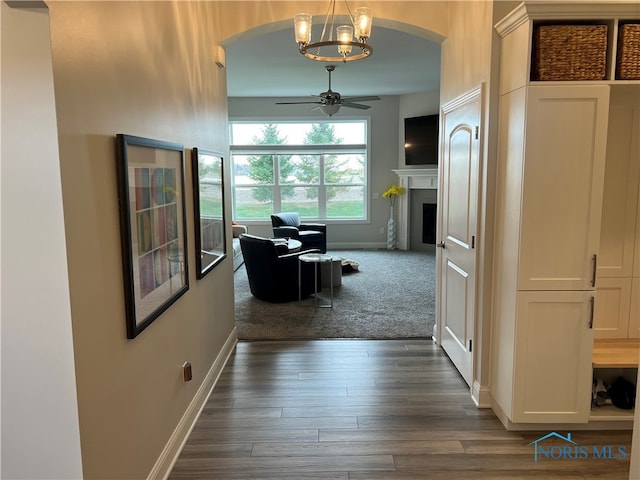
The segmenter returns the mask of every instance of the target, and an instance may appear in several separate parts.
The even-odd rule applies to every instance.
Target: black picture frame
[[[224,191],[224,163],[222,154],[208,150],[195,147],[191,151],[192,169],[194,214],[196,261],[196,277],[201,279],[225,259],[227,255],[225,210]]]
[[[138,335],[183,295],[189,290],[185,197],[185,170],[184,147],[179,144],[122,134],[116,134],[118,189],[127,337],[131,340]]]

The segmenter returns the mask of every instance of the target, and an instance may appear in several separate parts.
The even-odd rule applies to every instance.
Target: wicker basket
[[[534,28],[534,47],[532,71],[532,80],[560,81],[565,80],[601,80],[605,78],[606,73],[607,25],[539,25]]]
[[[636,80],[640,79],[640,24],[622,24],[619,29],[616,69],[616,78],[626,80]]]

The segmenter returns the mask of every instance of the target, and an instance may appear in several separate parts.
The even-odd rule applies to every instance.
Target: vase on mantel
[[[394,250],[396,247],[396,226],[394,216],[394,207],[395,206],[391,205],[390,210],[390,216],[388,221],[387,230],[387,250]]]

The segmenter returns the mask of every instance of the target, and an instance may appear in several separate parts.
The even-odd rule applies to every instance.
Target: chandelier
[[[294,17],[295,40],[298,44],[300,53],[311,60],[326,62],[348,62],[368,58],[373,52],[373,47],[367,43],[371,33],[372,20],[371,11],[368,7],[361,7],[354,9],[353,14],[346,0],[345,4],[352,25],[342,25],[337,27],[335,41],[333,35],[336,0],[330,0],[329,6],[324,23],[320,40],[316,42],[311,42],[312,15],[304,13],[299,14]],[[337,48],[337,53],[329,54],[328,46]],[[352,53],[355,48],[357,53]]]

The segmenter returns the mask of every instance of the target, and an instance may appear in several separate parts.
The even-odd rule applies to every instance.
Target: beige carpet
[[[304,339],[319,338],[362,338],[369,339],[428,338],[432,336],[435,317],[435,254],[431,252],[388,250],[345,250],[328,252],[329,254],[354,260],[359,263],[359,271],[342,275],[342,286],[334,290],[334,308],[313,308],[313,299],[281,304],[273,304],[259,300],[251,295],[244,265],[234,274],[236,324],[240,340]]]

